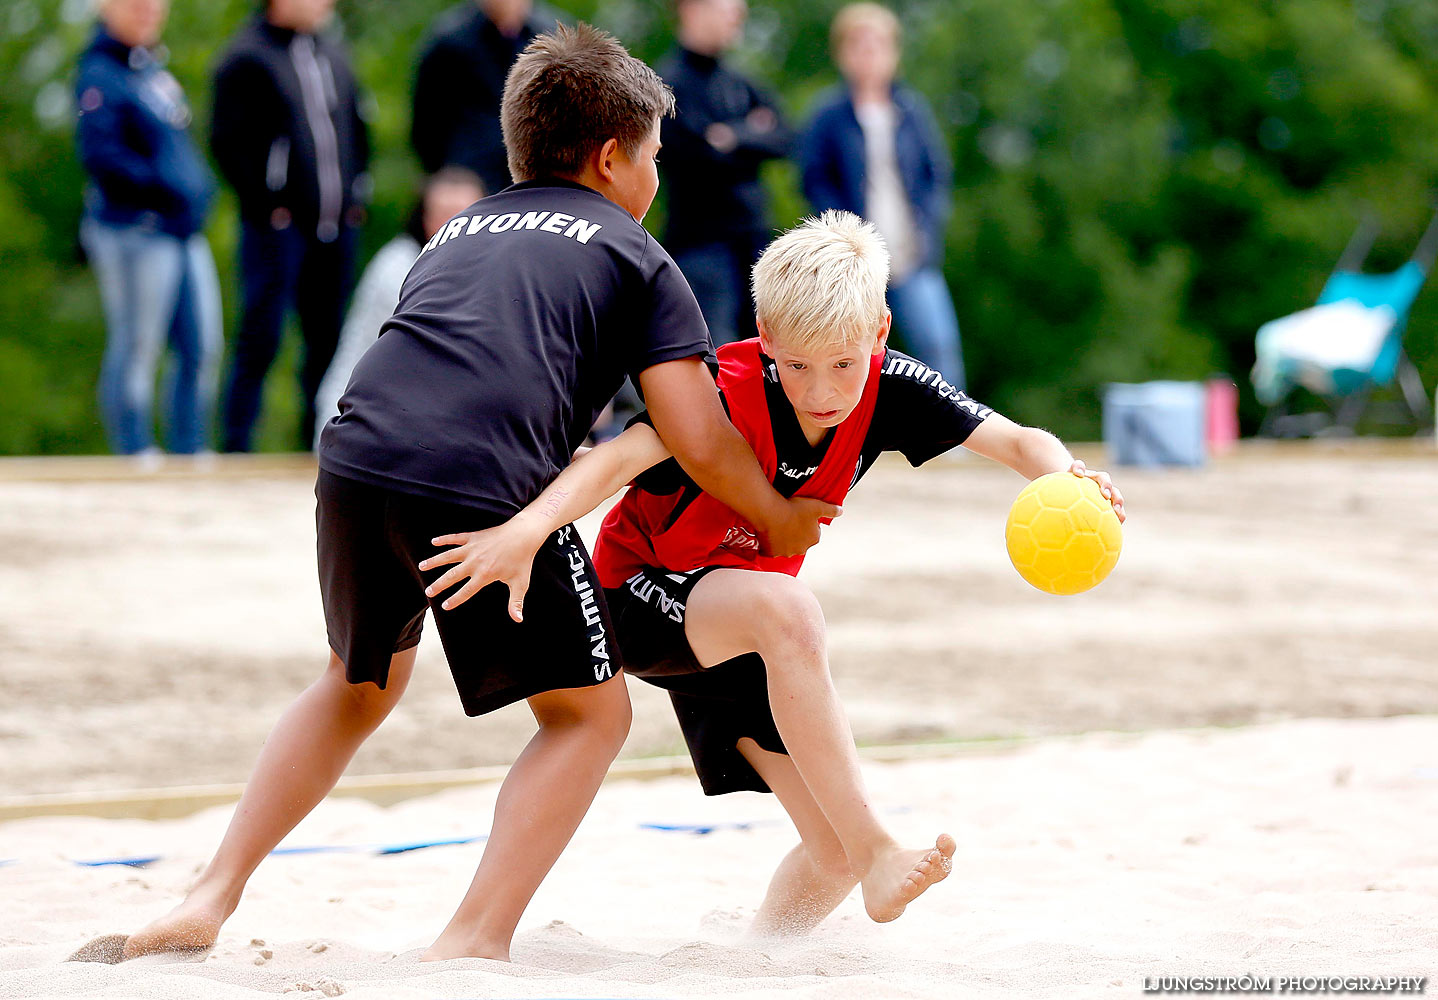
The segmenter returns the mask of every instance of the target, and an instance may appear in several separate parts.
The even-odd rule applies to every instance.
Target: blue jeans
[[[356,231],[343,225],[337,239],[326,244],[294,223],[279,229],[242,220],[240,256],[243,307],[230,371],[225,405],[223,450],[230,452],[249,452],[253,430],[259,415],[265,379],[278,352],[286,317],[292,306],[299,318],[303,347],[300,375],[301,419],[297,446],[306,451],[314,444],[315,394],[337,348],[353,271]]]
[[[753,265],[763,245],[762,239],[751,240],[744,238],[689,247],[673,252],[672,256],[693,291],[702,311],[714,347],[756,336],[756,332],[749,281]]]
[[[942,274],[937,268],[930,266],[919,269],[888,289],[888,302],[893,315],[893,323],[904,345],[913,356],[941,372],[948,381],[962,389],[966,383],[958,323],[951,295]]]
[[[81,239],[99,282],[108,335],[99,380],[99,405],[113,452],[132,455],[153,447],[153,401],[157,370],[167,342],[175,357],[165,374],[163,422],[170,452],[192,454],[207,448],[223,342],[219,281],[209,245],[201,233],[184,240],[139,226],[117,227],[86,218],[81,225]]]

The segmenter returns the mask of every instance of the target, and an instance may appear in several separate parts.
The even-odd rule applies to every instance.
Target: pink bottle
[[[1239,437],[1238,416],[1238,391],[1234,382],[1226,376],[1214,376],[1206,382],[1206,439],[1210,455],[1221,455],[1233,450]]]

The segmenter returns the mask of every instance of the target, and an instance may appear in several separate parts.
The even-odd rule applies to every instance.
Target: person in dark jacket
[[[875,3],[861,2],[842,7],[832,23],[830,44],[845,83],[820,101],[798,145],[803,191],[816,214],[832,208],[856,213],[874,223],[889,247],[892,264],[888,298],[896,330],[911,354],[944,373],[961,389],[965,383],[958,322],[942,268],[951,179],[949,159],[930,110],[921,95],[896,81],[900,47],[899,21],[890,10]]]
[[[756,335],[748,286],[753,263],[770,239],[767,200],[758,176],[763,162],[787,156],[793,138],[772,98],[720,60],[740,39],[747,12],[745,0],[677,0],[678,47],[656,67],[676,94],[677,116],[663,121],[661,163],[668,189],[668,222],[664,242],[695,292],[716,346]]]
[[[337,345],[353,269],[356,240],[367,194],[368,133],[361,114],[359,89],[344,49],[321,31],[332,13],[333,0],[269,0],[262,14],[245,25],[231,41],[216,70],[211,148],[220,168],[239,196],[241,223],[240,249],[243,308],[225,406],[224,446],[227,451],[249,452],[265,378],[277,352],[286,314],[293,304],[299,318],[305,344],[301,369],[302,417],[297,445],[307,450],[313,441],[314,395]]]
[[[108,334],[99,385],[101,410],[112,450],[121,454],[154,456],[152,407],[157,367],[168,342],[175,356],[168,378],[165,423],[171,452],[196,453],[206,449],[223,344],[219,286],[210,246],[201,232],[213,193],[213,179],[188,131],[191,115],[177,80],[163,69],[156,48],[167,12],[166,0],[104,0],[94,38],[80,58],[76,88],[78,153],[89,178],[80,238],[100,284]]]
[[[552,31],[557,22],[544,8],[534,9],[531,0],[469,0],[438,18],[419,61],[413,95],[411,142],[425,172],[432,174],[449,165],[464,167],[478,174],[487,191],[497,192],[511,183],[500,124],[500,102],[506,76],[513,62],[536,35]]]

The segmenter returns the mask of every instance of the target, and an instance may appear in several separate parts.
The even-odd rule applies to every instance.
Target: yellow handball
[[[1122,530],[1117,516],[1095,481],[1065,472],[1044,475],[1028,484],[1019,494],[1009,512],[1005,532],[1008,555],[1020,575],[1035,588],[1056,595],[1071,595],[1087,591],[1105,579],[1118,561],[1122,545]]]

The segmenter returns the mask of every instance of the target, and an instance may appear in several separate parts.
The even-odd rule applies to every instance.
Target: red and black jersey
[[[920,362],[893,350],[874,357],[863,397],[853,413],[819,445],[809,445],[783,392],[774,362],[762,354],[755,339],[720,348],[718,384],[735,425],[754,450],[760,464],[781,495],[814,497],[838,504],[883,450],[900,450],[915,466],[963,442],[990,412]],[[775,558],[760,555],[757,533],[741,516],[698,489],[672,459],[641,477],[604,521],[595,549],[595,562],[603,586],[615,588],[643,567],[652,566],[678,572],[705,566],[733,566],[797,574],[803,557]]]

